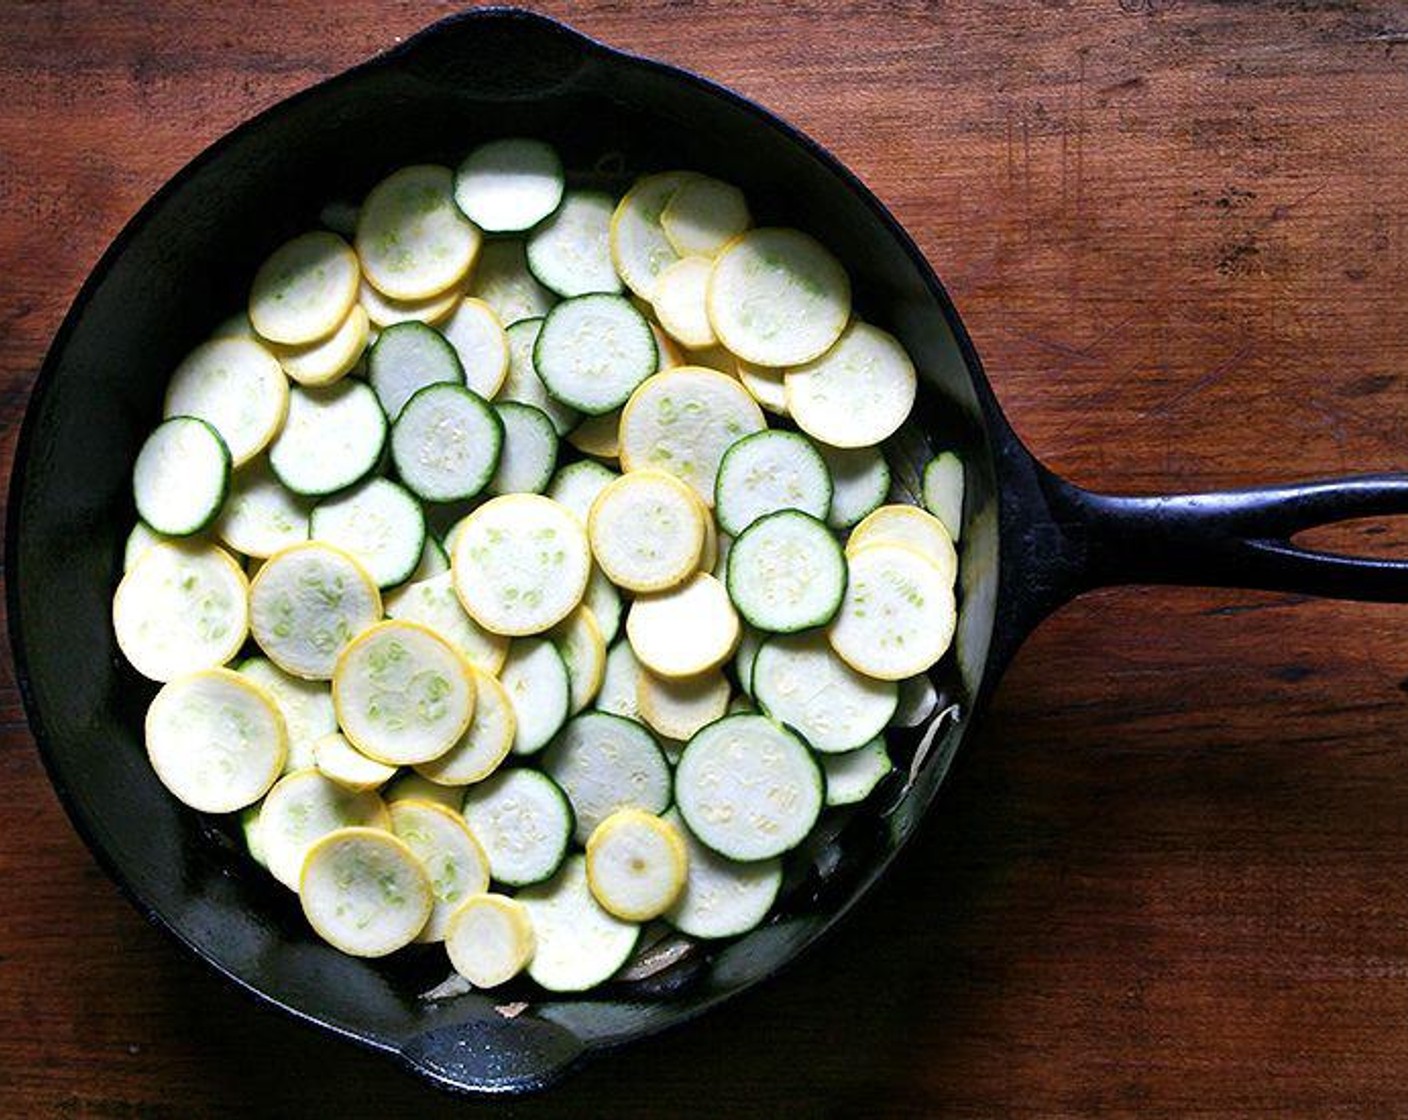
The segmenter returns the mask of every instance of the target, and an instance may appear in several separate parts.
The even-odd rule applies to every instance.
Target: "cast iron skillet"
[[[1293,533],[1334,520],[1408,511],[1408,476],[1380,475],[1225,494],[1140,498],[1093,495],[1051,474],[1019,443],[997,405],[958,313],[911,239],[861,183],[815,143],[742,97],[677,69],[617,53],[545,18],[515,10],[479,10],[443,21],[389,53],[284,102],[219,141],[169,182],[124,229],[84,286],[49,352],[24,421],[11,488],[6,553],[10,634],[26,709],[52,780],[79,832],[140,909],[235,984],[300,1018],[399,1058],[435,1084],[473,1092],[522,1091],[548,1084],[589,1053],[678,1023],[771,975],[832,926],[872,885],[913,831],[1016,646],[1044,615],[1085,588],[1121,582],[1244,586],[1367,600],[1408,599],[1408,563],[1320,554],[1290,544]],[[940,724],[907,782],[899,778],[793,861],[778,918],[731,944],[691,953],[653,977],[576,998],[547,998],[529,986],[503,997],[422,998],[448,973],[442,953],[406,954],[375,964],[346,957],[311,936],[292,897],[244,857],[227,826],[182,809],[156,782],[141,747],[141,716],[154,689],[121,663],[109,624],[110,597],[133,512],[127,483],[138,444],[158,418],[163,386],[179,358],[239,303],[255,266],[277,243],[309,226],[328,197],[357,198],[388,169],[413,161],[450,162],[493,133],[548,137],[573,167],[620,189],[638,171],[678,165],[714,172],[742,186],[760,218],[811,229],[842,258],[854,282],[859,314],[896,332],[915,359],[924,383],[916,415],[924,434],[901,451],[918,461],[931,443],[958,447],[968,464],[958,656],[941,666],[940,683],[962,717]],[[512,1019],[492,1007],[510,996],[531,1006]]]

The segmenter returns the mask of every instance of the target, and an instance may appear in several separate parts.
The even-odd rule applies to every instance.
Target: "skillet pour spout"
[[[542,15],[489,7],[447,18],[382,56],[288,99],[219,140],[171,179],[120,234],[81,289],[46,358],[24,420],[11,481],[6,557],[9,626],[19,685],[40,753],[67,812],[99,861],[145,915],[238,988],[309,1023],[397,1059],[438,1087],[473,1093],[521,1092],[546,1086],[588,1055],[686,1021],[777,973],[862,899],[913,834],[1017,645],[1043,616],[1083,590],[1114,582],[1240,585],[1361,599],[1408,600],[1408,562],[1349,558],[1300,549],[1289,540],[1298,530],[1346,518],[1408,511],[1408,476],[1377,476],[1224,494],[1142,498],[1091,494],[1055,476],[1034,459],[1008,427],[957,310],[914,242],[862,182],[814,142],[747,99],[685,71],[616,52]],[[371,961],[346,956],[315,938],[292,895],[247,861],[232,828],[180,808],[153,775],[143,751],[142,716],[154,689],[125,666],[113,638],[109,603],[134,511],[127,481],[143,436],[159,419],[166,380],[181,358],[244,299],[245,281],[274,246],[312,225],[329,198],[358,199],[391,168],[413,162],[455,163],[475,143],[505,135],[536,135],[554,144],[582,183],[621,191],[638,173],[679,165],[711,172],[743,188],[760,223],[789,224],[820,235],[850,273],[858,314],[897,335],[921,371],[921,391],[896,472],[903,481],[939,447],[957,449],[965,464],[960,616],[954,655],[936,676],[945,716],[898,746],[914,759],[906,775],[795,858],[779,912],[749,935],[701,949],[660,973],[574,997],[524,988],[501,994],[446,989],[444,954]]]

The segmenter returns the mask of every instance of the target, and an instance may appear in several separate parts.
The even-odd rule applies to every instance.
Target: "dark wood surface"
[[[255,1006],[188,960],[120,898],[73,833],[40,769],[5,657],[0,670],[0,1116],[510,1115],[1408,1116],[1408,610],[1255,593],[1125,589],[1092,594],[1048,621],[1019,654],[974,751],[917,844],[862,911],[782,978],[701,1022],[600,1061],[552,1094],[516,1104],[469,1105],[433,1094],[390,1065]],[[610,42],[701,71],[756,98],[827,144],[895,210],[948,283],[1018,431],[1056,469],[1087,485],[1145,493],[1408,467],[1408,5],[1346,2],[1215,3],[1192,0],[1028,3],[550,4],[547,10]],[[10,2],[0,14],[0,416],[6,471],[35,368],[82,279],[126,219],[178,167],[224,131],[279,99],[394,42],[449,8],[411,3],[174,4]],[[1386,525],[1354,525],[1320,539],[1367,550],[1405,547],[1408,536]]]

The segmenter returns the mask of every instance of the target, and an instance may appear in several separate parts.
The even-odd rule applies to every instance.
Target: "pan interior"
[[[894,450],[902,490],[936,447],[956,447],[968,464],[959,652],[935,670],[942,691],[965,718],[981,682],[993,626],[997,548],[991,400],[931,278],[897,226],[831,161],[750,105],[663,67],[619,58],[548,25],[531,33],[551,36],[552,50],[520,37],[493,54],[513,62],[535,56],[536,67],[490,66],[481,73],[451,64],[461,54],[485,58],[472,44],[362,68],[292,100],[225,139],[174,180],[134,221],[91,279],[52,350],[28,417],[11,505],[11,618],[31,719],[56,785],[91,845],[140,905],[223,971],[278,1004],[376,1045],[400,1048],[435,1076],[484,1088],[525,1085],[581,1050],[651,1032],[771,973],[827,927],[875,878],[930,802],[968,721],[949,719],[935,729],[912,778],[898,771],[861,811],[837,820],[793,859],[780,913],[765,926],[738,941],[713,948],[661,944],[655,974],[576,998],[543,999],[533,990],[429,996],[450,972],[439,948],[372,963],[346,957],[315,939],[294,898],[243,855],[233,822],[197,816],[177,805],[151,774],[142,745],[142,716],[155,688],[126,667],[114,644],[109,611],[126,534],[135,518],[128,477],[140,441],[158,419],[165,382],[181,357],[240,304],[257,263],[282,240],[314,225],[327,200],[357,200],[387,170],[412,162],[455,163],[474,143],[500,135],[540,136],[558,146],[576,182],[620,191],[641,171],[680,166],[711,172],[744,188],[759,224],[789,224],[811,232],[839,256],[852,276],[857,314],[897,334],[914,358],[923,382],[914,420]],[[913,759],[925,728],[899,745],[899,758]],[[531,1006],[514,1019],[493,1008],[521,998]]]

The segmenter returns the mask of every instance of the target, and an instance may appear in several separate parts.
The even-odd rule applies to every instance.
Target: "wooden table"
[[[908,855],[859,915],[782,978],[702,1022],[599,1062],[553,1094],[511,1107],[512,1115],[1113,1115],[1390,1116],[1408,1111],[1408,610],[1253,593],[1126,589],[1091,595],[1048,622],[1017,657],[975,751]],[[1408,5],[1324,1],[1235,6],[1197,0],[1101,0],[1097,3],[684,5],[661,3],[546,6],[599,38],[706,73],[762,101],[833,149],[895,210],[952,289],[1018,431],[1054,468],[1087,485],[1140,492],[1238,485],[1408,465]],[[0,799],[0,1114],[7,1116],[387,1115],[490,1114],[428,1091],[389,1065],[253,1005],[178,952],[119,897],[72,832],[42,773],[4,660]],[[0,416],[7,465],[36,366],[86,272],[132,212],[189,157],[251,114],[413,32],[447,5],[126,3],[10,3],[0,27]],[[1340,546],[1391,551],[1408,537],[1381,523],[1320,535]]]

